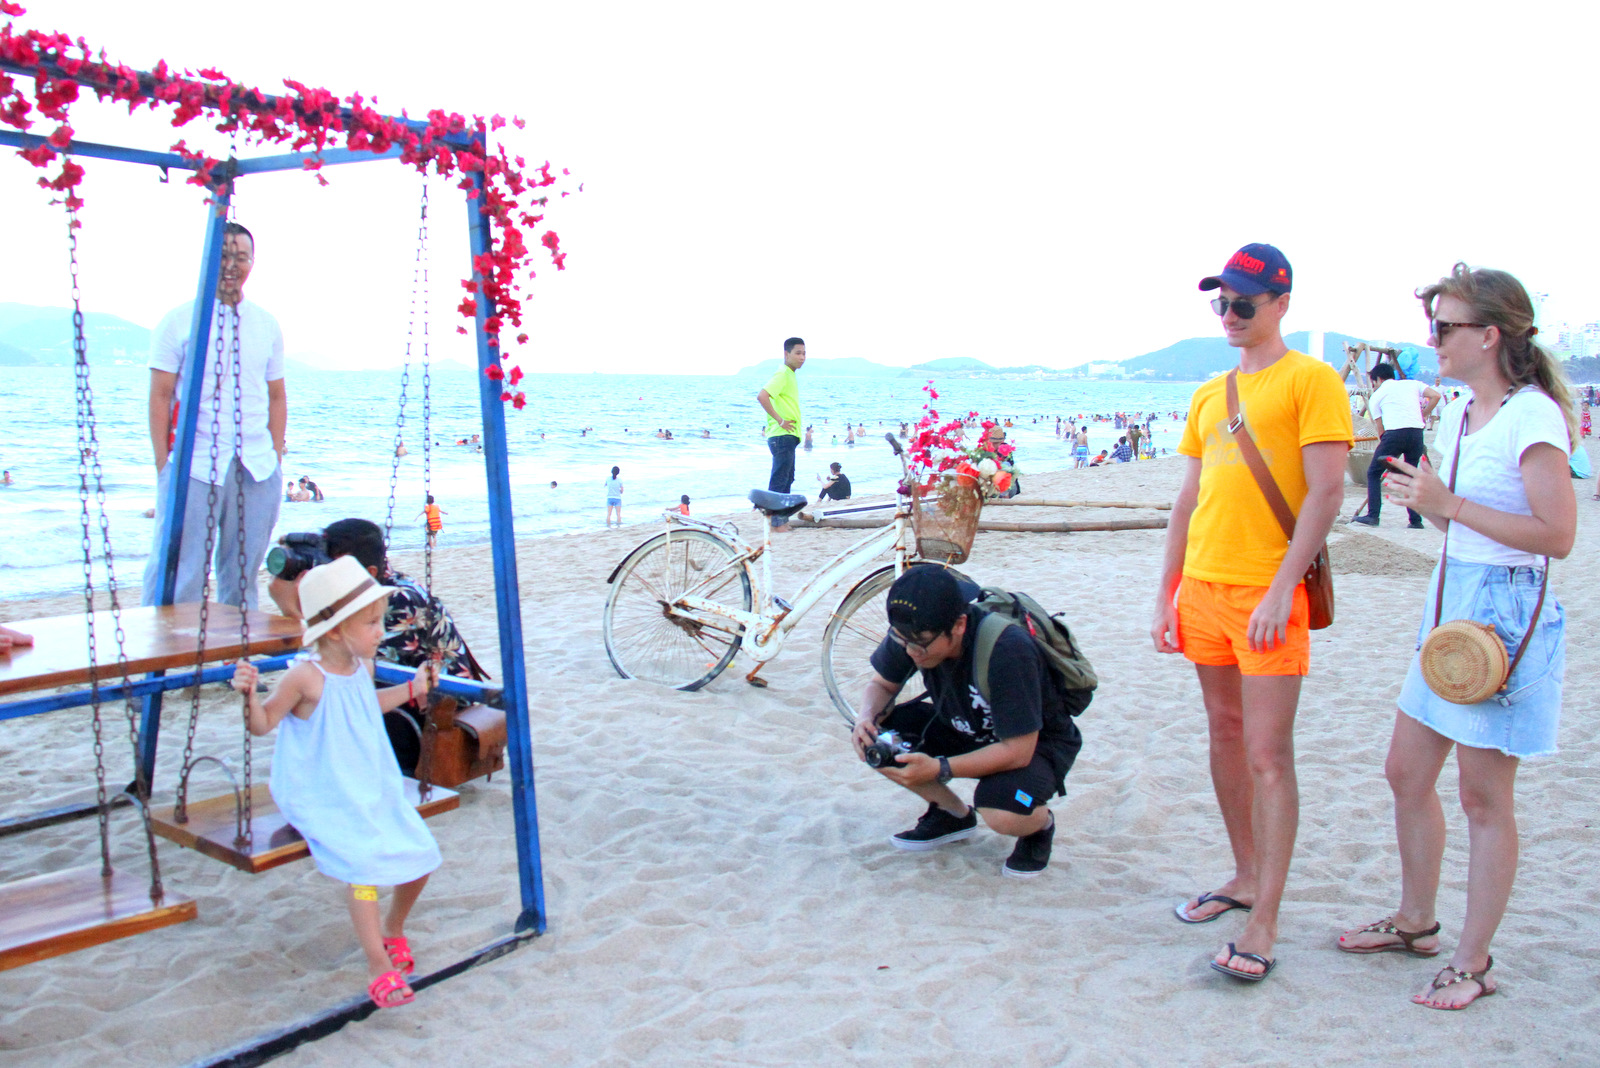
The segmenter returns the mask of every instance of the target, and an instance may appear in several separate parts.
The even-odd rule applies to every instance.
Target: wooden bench
[[[13,647],[8,653],[0,653],[0,696],[89,683],[88,626],[83,613],[71,615],[5,621],[7,626],[32,636],[34,645]],[[125,608],[121,613],[128,675],[194,667],[200,636],[200,604],[189,603],[164,606]],[[229,661],[244,655],[280,655],[300,648],[301,621],[258,611],[243,613],[235,606],[212,604],[208,605],[204,657],[207,662]],[[94,612],[96,647],[102,684],[121,677],[112,612]],[[248,652],[240,641],[241,618],[248,620],[250,639]]]

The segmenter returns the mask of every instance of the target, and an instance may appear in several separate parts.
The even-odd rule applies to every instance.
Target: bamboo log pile
[[[1030,532],[1081,532],[1144,529],[1163,529],[1169,524],[1166,516],[1151,518],[1090,521],[1012,521],[980,518],[977,527],[979,531]],[[862,518],[824,518],[819,521],[796,520],[796,525],[838,529],[878,529],[884,525],[880,519]]]
[[[984,508],[1000,506],[1020,506],[1074,508],[1113,508],[1136,509],[1170,510],[1172,506],[1170,502],[1132,502],[1110,501],[1034,499],[1013,498],[989,500],[985,502]]]

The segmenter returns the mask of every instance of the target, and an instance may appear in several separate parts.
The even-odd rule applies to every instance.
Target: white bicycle
[[[666,531],[635,547],[610,574],[603,629],[607,653],[619,674],[688,691],[700,689],[724,671],[742,648],[757,663],[745,678],[754,685],[766,686],[756,673],[781,652],[785,639],[807,612],[848,576],[892,548],[894,561],[867,574],[845,594],[827,622],[822,648],[822,677],[831,699],[848,724],[855,721],[855,705],[872,673],[869,657],[888,633],[884,597],[890,585],[909,566],[949,566],[921,558],[911,532],[912,498],[898,492],[892,520],[834,556],[790,600],[771,595],[771,522],[763,521],[763,541],[756,547],[743,540],[733,523],[714,525],[670,512]],[[747,495],[765,519],[790,517],[808,503],[808,497],[756,489]],[[894,435],[885,435],[904,468],[904,452]],[[918,675],[907,686],[921,688]]]

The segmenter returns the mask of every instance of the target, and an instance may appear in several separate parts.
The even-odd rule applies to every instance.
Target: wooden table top
[[[0,696],[89,682],[88,631],[84,613],[33,619],[1,620],[7,627],[33,636],[34,644],[0,652]],[[124,608],[121,613],[129,675],[193,667],[200,635],[198,602],[165,606]],[[251,656],[277,655],[300,648],[301,621],[253,610],[247,614],[250,637],[248,652]],[[236,659],[245,651],[240,639],[241,609],[214,603],[209,606],[204,656],[208,664]],[[94,631],[102,681],[119,677],[115,631],[110,611],[94,612]]]

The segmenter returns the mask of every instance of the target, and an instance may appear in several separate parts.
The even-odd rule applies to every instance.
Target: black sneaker
[[[967,838],[975,832],[978,820],[976,811],[969,806],[969,813],[964,817],[955,817],[931,802],[927,811],[914,828],[896,834],[890,839],[893,845],[903,850],[914,851],[924,851]]]
[[[1424,522],[1420,521],[1410,522],[1408,524],[1408,529],[1424,529]]]
[[[1370,516],[1359,516],[1350,520],[1349,523],[1375,527],[1379,526],[1379,520]]]
[[[1042,873],[1048,865],[1052,849],[1055,822],[1052,815],[1052,821],[1046,828],[1018,839],[1012,853],[1003,866],[1002,875],[1015,878],[1033,878]]]

